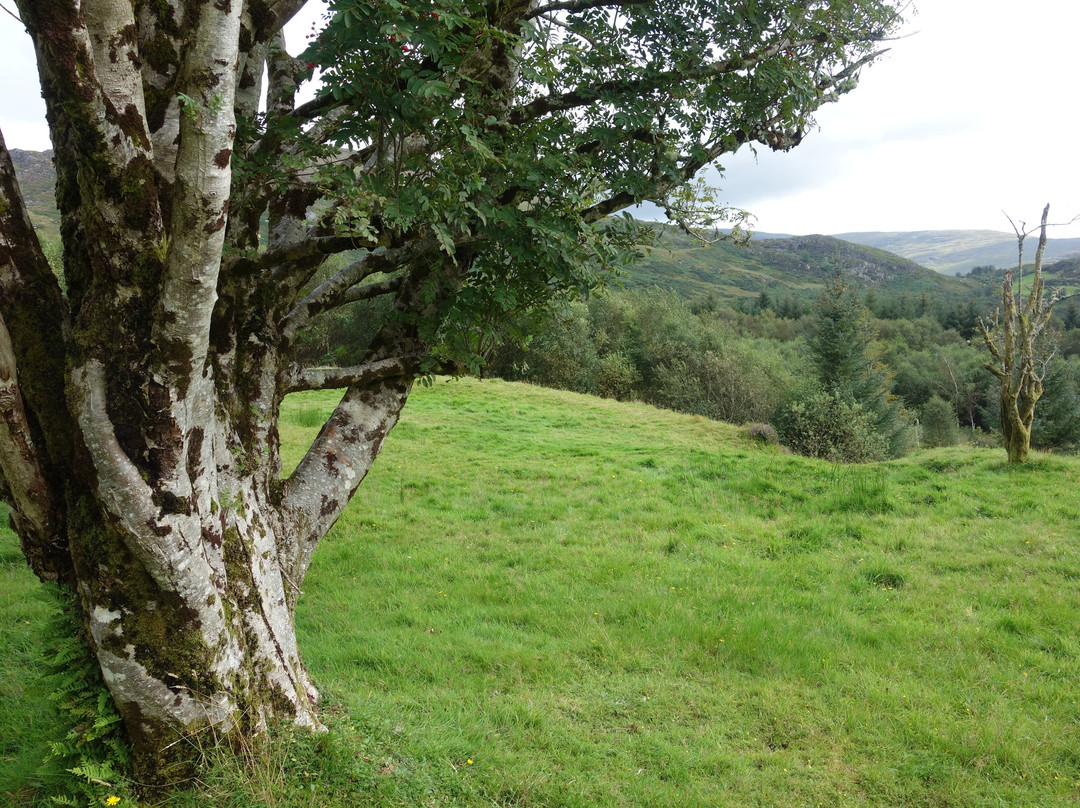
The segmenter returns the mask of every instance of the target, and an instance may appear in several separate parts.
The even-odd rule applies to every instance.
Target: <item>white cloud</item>
[[[22,25],[10,16],[0,12],[0,76],[4,77],[0,82],[0,126],[8,147],[30,150],[44,150],[51,147],[45,120],[45,105],[41,97],[32,42]]]
[[[1080,4],[1055,0],[1029,0],[1022,9],[1008,0],[935,0],[906,27],[911,35],[895,42],[884,59],[864,72],[859,89],[818,114],[821,128],[789,155],[761,151],[757,162],[745,152],[725,161],[724,199],[756,212],[760,230],[794,233],[959,228],[1009,230],[1003,212],[1036,221],[1044,203],[1051,202],[1054,220],[1065,221],[1080,212],[1080,162],[1074,136],[1080,116],[1076,109],[1075,33],[1080,29]],[[1054,232],[1054,236],[1080,235],[1080,225]]]

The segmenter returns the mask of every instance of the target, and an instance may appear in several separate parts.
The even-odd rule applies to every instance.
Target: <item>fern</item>
[[[109,788],[113,787],[111,780],[117,779],[117,774],[113,768],[112,764],[109,760],[97,761],[84,759],[81,764],[66,770],[89,783],[99,785]]]
[[[137,805],[128,773],[130,769],[130,751],[122,721],[103,682],[97,664],[84,643],[82,623],[74,599],[61,593],[62,612],[46,630],[46,646],[51,648],[43,655],[42,664],[47,672],[45,678],[48,695],[59,713],[63,736],[50,742],[42,771],[43,778],[49,785],[51,803],[59,806],[116,805],[120,807]]]

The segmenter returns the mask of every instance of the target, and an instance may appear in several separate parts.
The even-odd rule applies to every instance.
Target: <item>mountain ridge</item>
[[[943,230],[851,232],[836,234],[836,238],[889,251],[910,259],[925,267],[947,275],[955,275],[969,271],[977,266],[1013,266],[1018,262],[1017,235],[1003,231],[944,229]],[[1062,259],[1080,256],[1080,238],[1048,238],[1044,260],[1047,264]],[[1025,245],[1025,264],[1034,258],[1035,238],[1029,238]]]

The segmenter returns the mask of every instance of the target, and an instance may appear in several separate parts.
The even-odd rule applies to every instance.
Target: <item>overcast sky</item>
[[[1065,221],[1080,213],[1080,60],[1080,0],[922,0],[904,33],[882,60],[864,71],[859,88],[818,113],[819,129],[788,154],[743,151],[724,162],[725,176],[711,175],[727,202],[750,210],[757,217],[756,230],[797,234],[884,230],[949,229],[1010,229],[1003,212],[1035,224],[1045,203],[1051,203],[1052,220]],[[0,124],[9,148],[50,148],[28,36],[3,8],[14,8],[11,0],[0,0]],[[1080,237],[1080,222],[1050,235]],[[310,27],[311,16],[294,26],[299,31]],[[289,44],[303,45],[301,34]]]

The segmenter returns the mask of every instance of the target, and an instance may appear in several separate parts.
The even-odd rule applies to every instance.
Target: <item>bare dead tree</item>
[[[1036,406],[1043,393],[1043,384],[1049,364],[1056,352],[1056,345],[1050,337],[1049,325],[1053,307],[1062,297],[1056,293],[1047,294],[1044,287],[1043,262],[1047,236],[1049,209],[1048,204],[1043,210],[1039,227],[1028,231],[1024,222],[1017,224],[1010,218],[1017,236],[1018,258],[1015,288],[1012,268],[1006,270],[1002,286],[1002,304],[989,323],[979,317],[978,330],[992,358],[984,365],[1000,382],[999,402],[1002,432],[1009,463],[1023,463],[1029,458],[1031,431]],[[1031,284],[1025,300],[1020,293],[1024,268],[1023,259],[1025,238],[1035,232],[1039,233]]]

